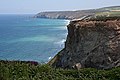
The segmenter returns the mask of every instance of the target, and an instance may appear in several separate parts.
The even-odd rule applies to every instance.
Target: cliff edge
[[[93,19],[85,20],[81,20],[71,21],[69,25],[67,26],[68,32],[67,39],[65,43],[65,48],[58,53],[48,64],[52,65],[54,67],[59,68],[57,67],[63,68],[67,68],[72,69],[72,68],[76,69],[85,68],[90,68],[105,69],[109,69],[113,67],[117,67],[120,66],[120,18],[112,18],[114,19],[108,18],[110,19],[98,20]]]

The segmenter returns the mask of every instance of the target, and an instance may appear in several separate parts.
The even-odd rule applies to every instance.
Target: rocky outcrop
[[[68,30],[68,34],[67,39],[65,43],[65,48],[58,53],[48,64],[52,65],[53,67],[70,68],[70,69],[74,68],[78,69],[83,68],[90,68],[105,69],[109,69],[113,67],[117,67],[120,66],[120,18],[116,19],[113,19],[109,18],[111,19],[101,20],[85,20],[71,21],[69,25],[67,26]]]

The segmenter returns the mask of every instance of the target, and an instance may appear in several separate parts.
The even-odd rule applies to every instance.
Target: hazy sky
[[[15,13],[19,14],[24,13],[32,13],[30,14],[37,13],[43,11],[54,11],[58,10],[56,11],[63,10],[79,10],[86,9],[97,8],[109,6],[120,6],[120,0],[0,0],[0,14],[7,13],[12,13],[16,14]]]

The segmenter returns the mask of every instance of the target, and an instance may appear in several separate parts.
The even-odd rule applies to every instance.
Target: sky
[[[111,6],[120,6],[120,0],[0,0],[0,14],[34,14],[45,11],[64,11],[77,10],[92,9],[104,7]]]

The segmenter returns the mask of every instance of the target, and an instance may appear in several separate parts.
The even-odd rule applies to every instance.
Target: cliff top
[[[120,20],[120,15],[113,15],[115,16],[111,15],[107,16],[109,15],[87,15],[89,16],[85,16],[79,19],[74,19],[70,21],[73,22],[80,22],[80,21],[84,22],[88,21],[86,22],[91,21],[107,21],[116,20],[116,21]]]

